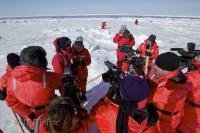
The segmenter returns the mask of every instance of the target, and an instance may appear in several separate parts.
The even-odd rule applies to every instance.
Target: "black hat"
[[[180,64],[180,60],[179,56],[174,53],[170,52],[165,52],[167,53],[163,53],[158,56],[155,61],[156,66],[164,70],[171,71],[173,71],[179,68]]]
[[[148,38],[149,41],[155,43],[156,37],[154,34],[151,34]]]
[[[9,66],[13,69],[17,66],[19,66],[19,55],[15,53],[9,53],[7,56],[7,62]]]
[[[48,63],[46,57],[46,51],[40,46],[30,46],[25,48],[21,51],[20,56],[20,65],[29,65],[39,67],[47,67]]]
[[[58,38],[57,42],[58,41],[59,48],[62,48],[71,47],[71,40],[67,37],[62,37]]]

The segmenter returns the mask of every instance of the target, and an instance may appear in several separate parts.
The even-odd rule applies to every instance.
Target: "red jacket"
[[[72,47],[72,55],[73,61],[74,63],[80,61],[80,59],[82,59],[84,63],[83,65],[78,65],[76,70],[74,71],[77,71],[77,74],[74,75],[76,75],[78,79],[77,80],[77,84],[76,84],[79,89],[84,91],[86,90],[86,86],[88,74],[88,71],[87,66],[90,65],[91,61],[91,58],[89,52],[86,48],[84,48],[79,52],[78,52],[74,49]]]
[[[118,61],[117,65],[120,70],[122,69],[122,62],[125,58],[126,55],[127,57],[127,53],[124,53],[120,51],[120,46],[127,45],[134,46],[135,42],[134,38],[132,39],[126,38],[120,35],[120,33],[118,33],[114,36],[113,41],[115,43],[117,43],[118,48],[116,52],[117,56],[117,63]],[[132,35],[129,31],[127,32]]]
[[[149,57],[152,59],[156,59],[159,54],[159,48],[156,42],[155,42],[150,49],[150,53],[153,54]],[[137,49],[140,53],[142,57],[146,57],[146,52],[147,40],[145,40],[144,43],[140,44],[138,48]]]
[[[175,130],[177,127],[180,121],[180,119],[183,114],[183,109],[184,105],[188,90],[186,89],[192,86],[186,83],[184,84],[177,83],[173,81],[170,80],[170,78],[177,76],[179,71],[178,70],[173,72],[172,72],[165,76],[157,80],[157,86],[154,87],[157,87],[152,90],[156,91],[149,96],[153,98],[149,100],[152,100],[158,111],[159,115],[159,119],[155,127],[154,127],[151,129],[155,128],[154,132],[163,133],[170,133],[175,132]]]
[[[39,125],[37,128],[35,125],[35,129],[33,129],[39,131],[36,133],[50,133],[46,130],[45,126],[45,123],[47,119],[47,115],[45,114],[43,115],[41,115],[40,118],[38,116],[39,121]],[[80,128],[75,131],[72,132],[77,133],[88,133],[91,125],[91,121],[89,117],[88,119],[82,120],[80,126],[81,124],[81,128]],[[36,125],[36,123],[34,124]]]
[[[19,66],[14,69],[14,70],[11,74],[13,75],[9,81],[8,89],[9,88],[10,90],[14,90],[15,95],[19,101],[31,107],[40,106],[46,105],[47,104],[51,101],[54,96],[55,89],[57,89],[60,87],[61,83],[61,76],[58,74],[51,72],[47,72],[47,70],[46,69],[32,66]]]
[[[7,87],[7,82],[9,78],[11,75],[12,68],[8,65],[6,67],[6,73],[5,74],[1,76],[0,81],[0,89],[6,89]]]
[[[113,41],[115,44],[116,42],[118,46],[122,46],[126,44],[127,45],[134,46],[135,42],[134,38],[132,39],[126,38],[120,35],[120,33],[118,33],[114,36]],[[131,34],[131,33],[130,32],[130,34]]]
[[[102,133],[116,133],[116,122],[117,118],[118,110],[119,105],[116,104],[111,101],[106,97],[105,98],[101,100],[92,108],[91,113],[92,116],[97,126],[98,130]],[[130,117],[128,121],[128,128],[129,133],[138,133],[142,131],[146,128],[147,120],[145,120],[140,124],[138,124],[135,120]],[[148,128],[145,133],[149,133]]]
[[[187,73],[188,80],[193,84],[192,88],[188,88],[191,90],[188,93],[184,110],[184,116],[182,118],[178,128],[180,131],[185,132],[197,133],[200,132],[200,88],[199,90],[200,84],[200,62],[195,62],[194,65],[198,68],[195,70],[191,71]]]

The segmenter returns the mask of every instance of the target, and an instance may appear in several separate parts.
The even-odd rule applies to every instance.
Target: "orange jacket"
[[[18,100],[26,105],[31,106],[29,107],[42,106],[47,104],[51,101],[55,94],[55,89],[58,89],[61,85],[61,75],[51,72],[47,72],[46,68],[42,68],[31,66],[18,66],[13,70],[11,74],[12,76],[10,80],[9,81],[8,89],[10,90],[14,90],[14,93],[16,97]]]
[[[111,101],[106,97],[105,98],[101,100],[92,108],[91,113],[92,116],[95,122],[100,133],[116,133],[116,123],[118,111],[118,108],[119,106]],[[140,124],[138,124],[135,120],[130,117],[128,121],[128,128],[129,133],[138,133],[143,131],[146,127],[147,120],[145,120]],[[147,129],[145,133],[148,133],[148,129]]]
[[[156,42],[155,42],[150,49],[151,56],[150,57],[150,58],[155,59],[156,59],[159,54],[159,48]],[[146,57],[146,52],[147,40],[145,40],[142,44],[141,43],[137,49],[140,53],[142,57]]]
[[[72,132],[77,133],[88,133],[91,125],[91,121],[89,117],[88,119],[84,120],[81,121],[81,126],[83,127],[81,127],[75,131]],[[47,114],[43,114],[45,115],[41,115],[41,118],[37,117],[39,118],[39,125],[37,128],[35,125],[35,129],[33,129],[39,131],[36,133],[48,133],[48,132],[45,127],[45,122],[47,119]],[[36,123],[34,124],[36,125]]]
[[[64,74],[64,71],[65,67],[70,67],[71,63],[71,53],[69,50],[68,53],[64,54],[60,52],[57,52],[54,56],[52,60],[52,64],[54,71],[54,72],[58,73],[62,75]]]
[[[6,73],[5,74],[1,76],[0,81],[0,89],[6,89],[7,87],[7,82],[9,78],[11,75],[12,68],[8,65],[6,67]]]
[[[155,129],[157,130],[154,132],[164,133],[168,133],[175,132],[175,130],[177,127],[180,121],[180,119],[183,114],[183,109],[184,105],[188,90],[187,89],[188,87],[192,87],[189,84],[185,83],[183,84],[177,83],[171,80],[171,78],[178,76],[179,70],[176,71],[172,72],[167,75],[164,76],[157,80],[157,86],[155,86],[154,90],[155,92],[150,95],[152,101],[156,107],[158,111],[159,115],[159,120],[157,123]]]
[[[47,104],[51,101],[54,96],[54,91],[60,87],[61,83],[61,76],[58,74],[51,72],[47,72],[47,70],[46,69],[32,66],[18,66],[12,71],[11,75],[12,75],[8,82],[8,91],[13,91],[17,99],[22,103],[30,107],[42,106]]]
[[[81,90],[86,91],[86,86],[88,74],[88,71],[87,66],[90,65],[91,61],[91,58],[89,52],[86,48],[84,48],[79,52],[78,52],[72,48],[72,55],[73,63],[75,63],[75,64],[81,60],[79,59],[83,60],[84,64],[80,65],[82,64],[78,64],[77,66],[73,66],[74,72],[75,72],[74,75],[78,77],[77,78],[76,87]]]
[[[113,42],[116,43],[117,43],[118,48],[116,52],[117,58],[117,65],[120,70],[122,70],[122,63],[125,58],[126,55],[127,57],[127,53],[125,53],[121,52],[119,47],[125,45],[127,45],[134,46],[135,42],[134,38],[132,39],[126,38],[120,35],[120,33],[117,33],[113,38]],[[129,31],[127,32],[130,34],[131,34]]]
[[[120,33],[118,33],[114,36],[113,41],[115,44],[116,42],[118,46],[128,45],[133,46],[134,46],[135,42],[134,38],[132,39],[126,38],[122,36],[120,36]],[[130,34],[131,34],[129,31],[127,32]]]
[[[200,132],[200,92],[199,88],[200,84],[200,62],[195,62],[194,64],[197,68],[196,70],[188,72],[187,75],[189,81],[192,82],[193,85],[192,88],[188,88],[190,89],[188,93],[184,110],[184,115],[181,119],[181,121],[179,125],[178,129],[183,132],[188,132],[196,133]]]

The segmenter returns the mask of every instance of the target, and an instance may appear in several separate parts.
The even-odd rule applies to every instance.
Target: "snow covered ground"
[[[174,18],[150,18],[152,17],[139,18],[139,25],[134,25],[134,18],[130,17],[121,17],[117,18],[113,17],[114,18],[54,18],[10,19],[0,19],[0,63],[1,61],[0,70],[0,75],[4,74],[6,63],[6,55],[11,52],[15,52],[19,54],[22,49],[28,46],[33,45],[39,45],[44,47],[47,52],[47,55],[49,63],[48,67],[52,69],[51,60],[53,56],[55,51],[52,42],[56,37],[66,36],[70,38],[73,42],[77,36],[82,35],[84,38],[84,43],[86,48],[88,48],[92,58],[92,62],[89,68],[89,74],[88,81],[89,81],[103,72],[107,70],[103,63],[106,58],[113,62],[116,62],[116,58],[115,54],[116,44],[112,43],[112,38],[119,29],[120,25],[125,24],[134,36],[136,41],[135,49],[145,39],[152,33],[157,36],[157,42],[160,47],[161,52],[169,51],[173,47],[181,47],[185,49],[187,42],[191,42],[197,43],[196,49],[200,49],[200,19]],[[6,133],[16,133],[20,132],[13,115],[10,110],[6,105],[5,102],[0,101],[0,128]],[[87,85],[87,90],[92,89],[91,93],[88,94],[89,103],[85,106],[89,110],[95,104],[97,100],[103,96],[106,92],[107,88],[107,84],[101,82],[101,78],[91,82]],[[99,29],[100,23],[103,21],[107,21],[109,28],[105,30]],[[96,131],[93,128],[91,131],[92,132]]]

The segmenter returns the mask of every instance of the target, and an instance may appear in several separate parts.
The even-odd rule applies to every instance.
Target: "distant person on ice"
[[[120,28],[119,32],[113,37],[113,42],[116,43],[117,43],[117,47],[118,47],[116,52],[117,56],[117,66],[121,71],[122,67],[122,63],[125,58],[125,57],[127,54],[122,52],[121,49],[121,48],[123,45],[127,45],[131,47],[134,46],[135,42],[133,35],[132,35],[125,25],[121,25]]]
[[[58,89],[61,85],[61,78],[60,74],[57,74],[53,72],[48,72],[47,69],[47,65],[48,63],[46,57],[46,51],[40,46],[30,46],[23,49],[20,54],[20,66],[16,66],[15,69],[11,72],[11,76],[8,80],[7,87],[7,95],[6,99],[7,105],[13,109],[21,118],[28,130],[31,131],[33,128],[33,123],[34,119],[42,113],[46,111],[46,107],[49,103],[55,96],[55,89]]]
[[[137,18],[134,23],[136,24],[134,25],[138,25],[139,23]]]
[[[106,29],[107,27],[106,21],[103,21],[101,24],[100,28],[102,29]]]

